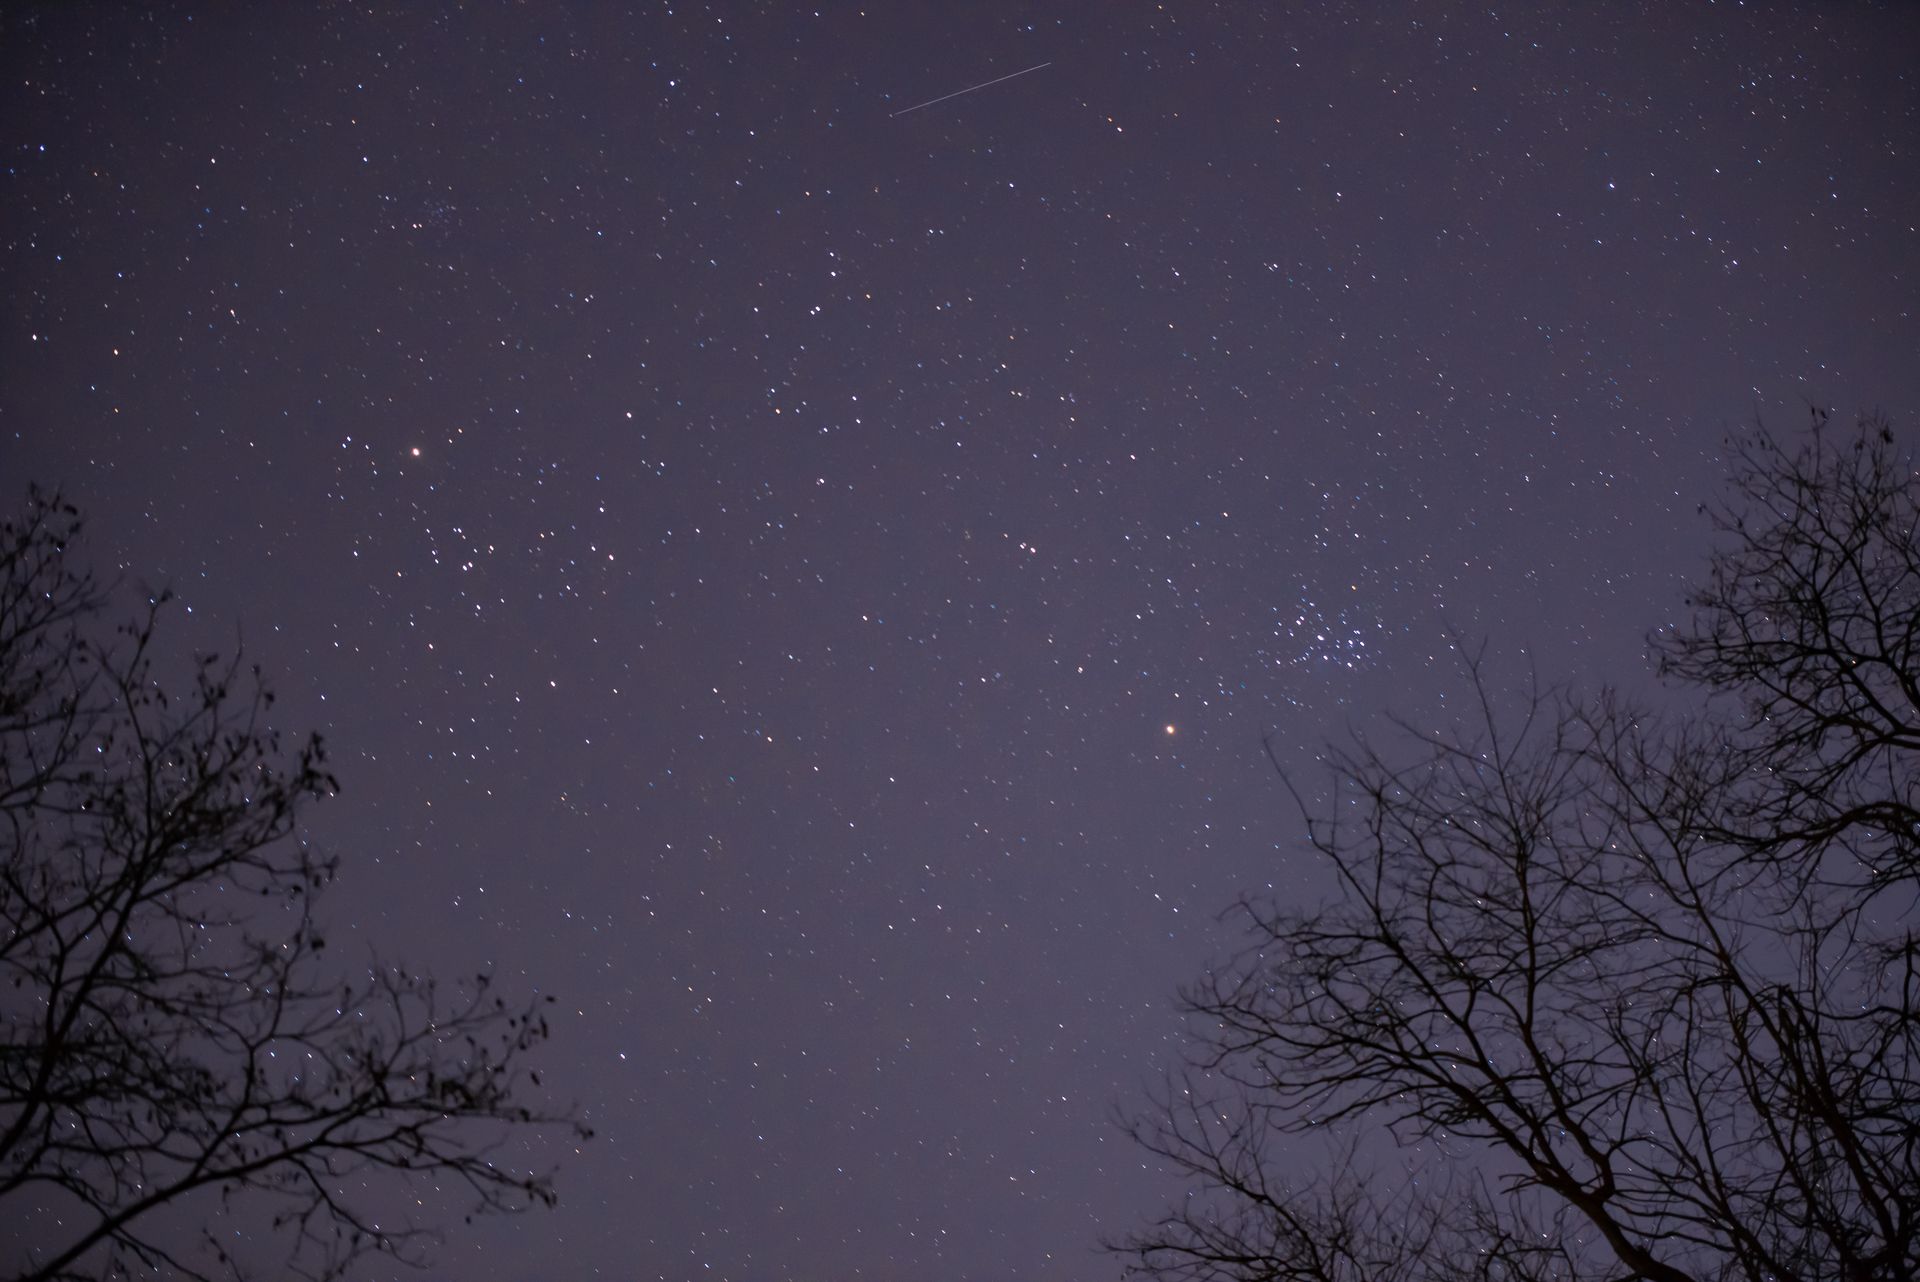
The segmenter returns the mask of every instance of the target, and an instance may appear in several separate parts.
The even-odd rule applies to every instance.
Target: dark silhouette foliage
[[[117,629],[108,622],[113,595],[74,562],[79,519],[73,507],[34,491],[20,516],[0,526],[0,1212],[29,1250],[3,1266],[20,1279],[244,1275],[224,1240],[184,1229],[222,1207],[237,1209],[285,1248],[272,1276],[336,1277],[368,1253],[415,1259],[435,1234],[394,1209],[396,1183],[435,1190],[435,1205],[504,1212],[553,1201],[551,1178],[494,1164],[489,1155],[511,1127],[574,1121],[527,1105],[526,1054],[549,1034],[541,1005],[497,997],[484,974],[452,985],[383,964],[329,965],[316,903],[336,871],[300,835],[305,808],[336,789],[318,737],[283,750],[258,673],[235,660],[197,658],[180,690],[166,689],[158,647],[164,595]]]
[[[1819,413],[1805,444],[1789,449],[1762,431],[1736,443],[1731,498],[1715,512],[1718,541],[1690,623],[1652,638],[1662,673],[1706,695],[1700,712],[1660,715],[1612,695],[1533,690],[1506,707],[1477,656],[1467,666],[1480,705],[1470,727],[1330,751],[1330,791],[1300,801],[1312,846],[1338,877],[1338,895],[1313,910],[1266,898],[1243,901],[1250,944],[1183,992],[1192,1053],[1128,1127],[1146,1148],[1191,1177],[1191,1194],[1155,1224],[1113,1246],[1141,1277],[1217,1282],[1427,1279],[1883,1280],[1920,1277],[1920,960],[1914,907],[1920,888],[1920,475],[1879,418],[1839,443]]]

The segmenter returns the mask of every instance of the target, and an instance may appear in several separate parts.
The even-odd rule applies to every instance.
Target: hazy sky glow
[[[1389,706],[1431,716],[1459,689],[1449,628],[1559,677],[1645,680],[1640,645],[1698,571],[1723,432],[1760,412],[1794,431],[1811,402],[1917,421],[1920,11],[1907,6],[1682,3],[1591,6],[1376,4],[475,5],[10,8],[0,24],[6,322],[0,338],[0,480],[57,483],[88,510],[99,560],[181,594],[180,642],[247,650],[276,677],[286,724],[327,733],[344,789],[314,829],[346,862],[332,910],[363,946],[448,972],[485,964],[562,999],[547,1080],[582,1103],[601,1136],[563,1171],[558,1212],[463,1233],[443,1255],[461,1279],[1097,1279],[1116,1270],[1092,1251],[1172,1191],[1105,1120],[1175,1049],[1170,991],[1234,938],[1214,915],[1241,889],[1325,893],[1259,745],[1293,762]]]

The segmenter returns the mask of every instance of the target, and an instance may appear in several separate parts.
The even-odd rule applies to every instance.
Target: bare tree
[[[1693,598],[1700,615],[1691,629],[1655,638],[1662,672],[1728,697],[1747,733],[1729,742],[1725,761],[1752,783],[1728,790],[1724,838],[1758,857],[1805,863],[1809,848],[1843,855],[1836,872],[1862,893],[1920,877],[1920,805],[1914,761],[1920,758],[1920,491],[1911,462],[1896,454],[1893,433],[1884,419],[1868,419],[1845,445],[1830,444],[1828,415],[1817,410],[1807,444],[1791,455],[1763,431],[1737,442],[1733,500],[1713,512],[1725,545],[1713,559],[1708,585]]]
[[[253,669],[200,657],[179,694],[164,689],[156,643],[164,597],[117,631],[105,623],[112,595],[75,563],[76,510],[35,491],[20,518],[0,527],[0,1212],[26,1238],[27,1255],[4,1266],[24,1280],[162,1274],[201,1278],[246,1272],[221,1240],[179,1229],[224,1205],[288,1239],[274,1273],[335,1278],[368,1252],[414,1260],[435,1234],[396,1209],[393,1180],[432,1190],[435,1205],[504,1212],[554,1200],[549,1177],[496,1165],[489,1155],[512,1127],[574,1121],[528,1106],[526,1053],[548,1035],[540,1006],[496,997],[484,975],[451,986],[383,964],[329,967],[315,901],[335,871],[301,836],[305,807],[335,791],[317,736],[286,752],[267,721],[271,700]]]
[[[1664,1282],[1908,1279],[1920,1274],[1920,955],[1915,939],[1920,762],[1920,477],[1877,419],[1835,448],[1820,415],[1808,444],[1790,452],[1762,434],[1741,445],[1719,546],[1689,627],[1655,639],[1666,673],[1706,689],[1705,710],[1664,719],[1612,696],[1533,690],[1505,709],[1479,656],[1467,663],[1480,708],[1469,729],[1405,733],[1405,748],[1377,750],[1363,740],[1329,754],[1330,791],[1301,803],[1311,846],[1332,866],[1339,892],[1317,910],[1248,898],[1249,947],[1184,991],[1192,1055],[1129,1126],[1144,1147],[1191,1176],[1192,1193],[1157,1223],[1114,1246],[1144,1276],[1210,1282],[1268,1279],[1649,1279]]]

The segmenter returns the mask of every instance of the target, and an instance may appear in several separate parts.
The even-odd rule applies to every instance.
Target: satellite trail
[[[1042,69],[1051,65],[1049,61],[941,96],[892,113],[893,118],[964,95]]]

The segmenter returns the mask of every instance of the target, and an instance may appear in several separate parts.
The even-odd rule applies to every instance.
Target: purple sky
[[[600,1137],[562,1170],[560,1209],[456,1236],[438,1275],[480,1282],[543,1279],[1091,1279],[1116,1273],[1092,1244],[1149,1214],[1172,1189],[1106,1122],[1177,1049],[1171,990],[1233,941],[1213,914],[1247,887],[1313,899],[1326,889],[1259,747],[1269,732],[1289,762],[1390,707],[1429,714],[1461,689],[1446,630],[1494,638],[1506,670],[1643,685],[1642,640],[1699,571],[1723,433],[1757,413],[1797,431],[1811,402],[1917,420],[1920,10],[1903,5],[1126,4],[332,6],[12,6],[0,21],[4,314],[0,337],[0,480],[58,483],[90,512],[97,558],[181,594],[180,643],[246,647],[275,676],[287,724],[328,734],[344,790],[313,822],[345,864],[331,910],[368,947],[446,972],[491,964],[562,999],[547,1079],[583,1104]],[[1045,62],[1051,66],[902,116],[892,112]]]

